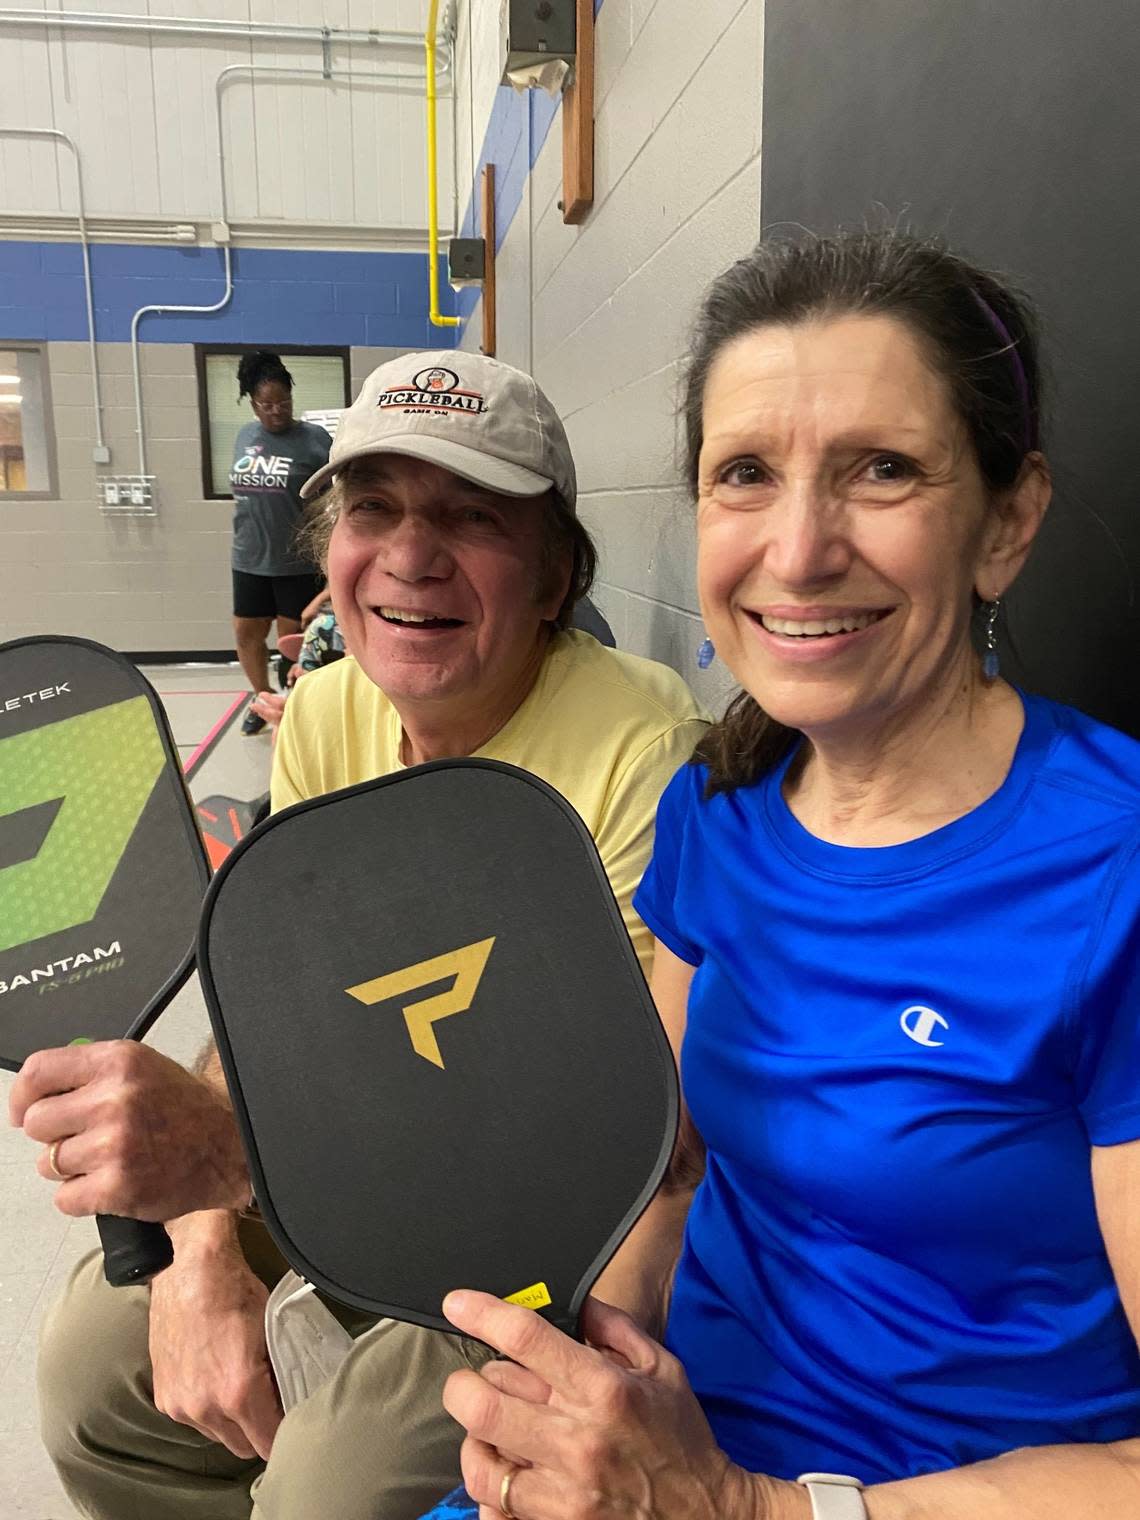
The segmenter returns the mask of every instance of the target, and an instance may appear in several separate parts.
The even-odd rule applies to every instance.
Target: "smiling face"
[[[710,370],[705,392],[699,475],[699,588],[705,623],[721,659],[770,716],[811,736],[867,732],[939,702],[975,672],[968,639],[972,591],[988,598],[1002,593],[1018,568],[999,565],[1000,524],[965,428],[952,405],[948,387],[905,324],[884,316],[848,316],[799,324],[760,327],[726,345]]]
[[[545,498],[515,498],[492,493],[432,464],[395,454],[358,460],[340,484],[341,507],[328,548],[328,578],[335,611],[348,648],[369,677],[392,700],[406,723],[428,716],[436,733],[451,725],[461,746],[464,736],[484,726],[488,737],[507,720],[532,686],[547,643],[547,620],[555,617],[565,594],[565,578],[544,593],[543,515],[549,508]]]
[[[259,422],[271,433],[281,433],[292,427],[294,419],[292,391],[286,384],[275,380],[265,380],[256,386],[250,398],[253,410]]]

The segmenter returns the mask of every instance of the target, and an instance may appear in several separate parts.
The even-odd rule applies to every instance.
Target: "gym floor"
[[[40,1318],[59,1291],[74,1262],[98,1243],[93,1221],[69,1221],[52,1208],[50,1187],[34,1170],[36,1147],[4,1122],[0,1124],[0,1195],[5,1200],[4,1229],[0,1236],[0,1471],[7,1475],[0,1489],[0,1520],[74,1520],[75,1513],[64,1496],[39,1439],[35,1389],[35,1347]],[[271,755],[268,734],[243,739],[239,732],[245,694],[243,677],[238,666],[157,667],[144,671],[162,697],[183,762],[190,770],[190,791],[196,800],[217,793],[247,800],[267,790]],[[208,1018],[194,977],[157,1022],[148,1042],[179,1061],[190,1062],[208,1038]],[[0,1110],[5,1121],[12,1074],[0,1069]]]

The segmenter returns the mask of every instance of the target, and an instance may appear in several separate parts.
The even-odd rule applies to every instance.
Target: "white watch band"
[[[813,1520],[868,1520],[867,1511],[861,1493],[863,1486],[859,1479],[846,1475],[812,1472],[803,1474],[795,1480],[807,1489],[811,1501]]]

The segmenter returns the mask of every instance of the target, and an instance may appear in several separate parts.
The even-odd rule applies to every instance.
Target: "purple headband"
[[[1034,429],[1027,377],[1016,342],[999,316],[976,289],[971,289],[972,296],[994,330],[1001,339],[1010,356],[1017,383],[1023,419],[1022,441],[1026,453],[1034,447]]]

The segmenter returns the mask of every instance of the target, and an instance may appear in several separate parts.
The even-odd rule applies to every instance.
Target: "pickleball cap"
[[[308,500],[352,460],[390,453],[427,461],[490,490],[510,496],[535,497],[553,488],[571,512],[576,504],[576,476],[568,439],[555,409],[531,376],[498,360],[452,349],[409,354],[380,366],[367,377],[354,403],[344,412],[327,463],[305,483],[301,495]]]

